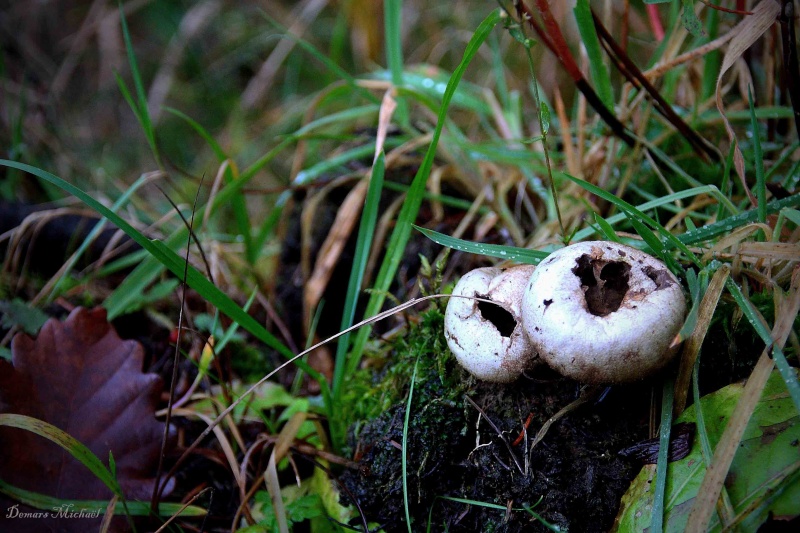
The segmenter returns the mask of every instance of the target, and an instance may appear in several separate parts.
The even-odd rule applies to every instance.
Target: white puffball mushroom
[[[525,330],[537,354],[559,373],[579,381],[593,383],[613,383],[635,381],[653,373],[667,364],[676,351],[668,348],[682,326],[686,309],[685,297],[678,281],[662,262],[639,250],[613,242],[591,241],[578,243],[556,251],[539,264],[529,280],[523,299],[521,315]]]
[[[535,355],[520,323],[520,308],[524,289],[535,267],[529,264],[505,269],[490,267],[476,269],[464,275],[454,288],[452,296],[476,297],[497,302],[497,305],[468,298],[452,297],[448,301],[444,323],[446,340],[451,351],[462,366],[478,379],[495,382],[509,382],[518,378],[523,371],[532,366],[535,360]]]

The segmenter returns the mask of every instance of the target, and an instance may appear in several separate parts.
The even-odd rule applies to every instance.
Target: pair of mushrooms
[[[525,265],[503,269],[491,267],[476,269],[463,276],[454,289],[445,314],[445,333],[449,347],[459,363],[478,379],[497,382],[511,382],[542,360],[563,375],[579,381],[591,383],[619,383],[640,379],[664,367],[677,350],[669,348],[684,320],[686,304],[679,282],[663,263],[639,250],[613,242],[590,241],[575,244],[554,252],[537,266]]]

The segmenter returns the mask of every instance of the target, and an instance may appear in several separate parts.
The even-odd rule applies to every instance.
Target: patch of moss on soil
[[[364,418],[351,429],[349,447],[361,469],[346,471],[340,479],[371,523],[379,524],[386,532],[407,531],[403,495],[402,442],[409,381],[416,361],[417,373],[407,436],[407,482],[412,531],[424,531],[430,522],[431,531],[547,531],[546,527],[522,507],[530,507],[547,522],[572,531],[607,531],[614,521],[621,497],[642,465],[619,456],[618,451],[648,438],[648,415],[653,382],[613,387],[601,401],[587,403],[553,425],[544,440],[531,451],[529,447],[537,430],[554,414],[580,396],[580,385],[541,367],[512,385],[477,383],[454,362],[441,335],[442,315],[435,309],[422,314],[420,321],[394,343],[387,367],[379,372],[362,372],[353,382],[348,409]],[[513,507],[511,512],[446,500],[442,496]],[[530,412],[531,420],[526,437],[515,443]],[[464,397],[468,397],[482,409],[483,415]],[[502,439],[486,418],[502,433]],[[343,504],[353,503],[343,496]]]

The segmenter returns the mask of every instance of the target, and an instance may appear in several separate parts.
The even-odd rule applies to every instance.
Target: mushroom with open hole
[[[523,299],[521,315],[525,330],[538,356],[561,374],[583,382],[596,383],[628,382],[646,377],[666,365],[675,352],[670,345],[683,324],[686,308],[685,298],[678,281],[662,262],[639,250],[613,242],[590,241],[578,243],[556,251],[540,263],[529,280]]]
[[[520,323],[520,308],[524,289],[535,268],[530,265],[523,265],[505,269],[489,267],[476,269],[464,275],[457,284],[448,303],[445,315],[445,335],[451,351],[462,366],[478,379],[496,382],[509,382],[518,378],[522,372],[535,363],[535,355]],[[489,300],[497,303],[475,300],[474,298]]]

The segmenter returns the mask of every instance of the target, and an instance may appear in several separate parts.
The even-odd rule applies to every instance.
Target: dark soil
[[[417,382],[408,431],[407,477],[409,506],[414,531],[424,531],[430,522],[431,531],[547,531],[546,527],[522,507],[528,507],[551,524],[573,531],[607,531],[612,525],[623,493],[642,465],[621,456],[619,451],[648,438],[648,418],[652,383],[613,387],[554,424],[541,442],[530,452],[530,445],[537,431],[548,418],[580,396],[580,385],[543,369],[510,385],[475,383],[465,392],[502,433],[502,439],[476,407],[463,397],[455,400],[437,399],[438,377],[429,373],[423,381]],[[402,449],[405,402],[400,402],[363,428],[356,443],[360,472],[348,471],[339,479],[354,496],[369,521],[380,524],[387,531],[406,531],[403,490]],[[440,497],[455,497],[512,508],[511,512],[446,500]],[[526,438],[514,445],[530,412],[531,420]]]

